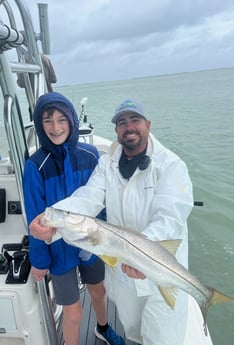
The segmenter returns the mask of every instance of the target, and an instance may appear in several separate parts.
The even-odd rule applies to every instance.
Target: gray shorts
[[[80,272],[80,277],[83,284],[95,284],[99,283],[104,280],[105,274],[105,267],[104,263],[101,259],[97,258],[97,259],[93,264],[85,266],[86,265],[80,265],[77,270],[77,266],[70,271],[62,275],[51,275],[54,291],[55,296],[55,300],[58,305],[70,305],[76,303],[80,299],[80,295],[78,283],[78,276]]]

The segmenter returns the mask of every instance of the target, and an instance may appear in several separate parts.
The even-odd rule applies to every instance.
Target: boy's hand
[[[30,233],[32,236],[41,240],[50,241],[53,236],[56,232],[56,228],[50,227],[46,227],[40,224],[44,215],[44,213],[43,213],[34,218],[33,220],[30,224],[29,229],[30,229]]]

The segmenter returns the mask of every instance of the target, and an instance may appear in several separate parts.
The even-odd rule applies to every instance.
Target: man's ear
[[[150,120],[146,120],[146,124],[148,129],[150,129],[151,125],[151,121]]]

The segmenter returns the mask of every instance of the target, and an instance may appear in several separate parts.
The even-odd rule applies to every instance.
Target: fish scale
[[[193,296],[199,305],[204,319],[204,330],[207,335],[206,320],[208,309],[212,304],[223,303],[234,301],[233,297],[228,296],[211,287],[205,285],[176,260],[175,255],[177,249],[181,242],[180,239],[173,240],[151,241],[144,236],[129,229],[113,225],[101,220],[83,215],[61,211],[52,207],[46,209],[42,222],[44,226],[58,227],[58,231],[65,241],[72,245],[74,245],[100,256],[105,263],[113,267],[119,262],[133,267],[143,273],[145,276],[156,284],[166,303],[173,309],[175,305],[176,295],[176,289],[180,289]]]

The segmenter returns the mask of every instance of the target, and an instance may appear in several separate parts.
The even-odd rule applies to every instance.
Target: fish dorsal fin
[[[158,287],[158,288],[161,294],[165,301],[168,305],[169,306],[173,309],[175,308],[175,304],[177,291],[176,288],[167,288],[159,286]]]
[[[114,267],[116,266],[119,260],[118,257],[108,256],[104,255],[100,255],[100,258],[108,265],[113,268]]]
[[[165,249],[170,253],[173,255],[175,255],[178,248],[182,241],[181,239],[177,239],[173,240],[163,240],[158,242],[160,245],[161,246]]]

